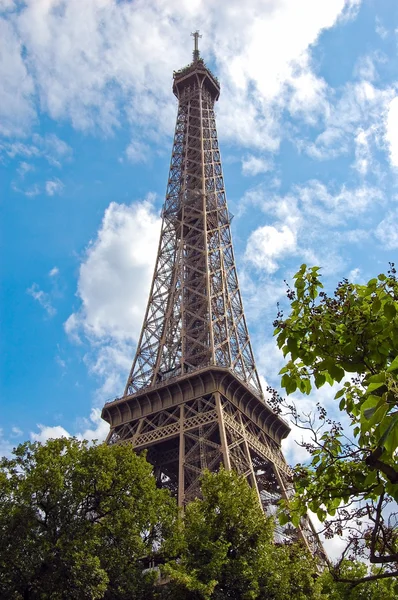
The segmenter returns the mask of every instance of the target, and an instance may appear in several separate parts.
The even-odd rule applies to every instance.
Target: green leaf
[[[363,412],[367,409],[369,408],[376,407],[380,401],[380,397],[370,394],[366,399],[364,403],[362,404],[361,409]]]
[[[379,443],[380,446],[384,446],[388,452],[393,453],[396,448],[398,444],[398,413],[395,413],[390,420],[388,425],[380,438]]]
[[[374,390],[379,389],[379,388],[384,386],[385,385],[384,381],[382,382],[376,383],[370,383],[370,384],[367,389],[367,393],[373,392]]]
[[[398,370],[398,356],[396,356],[387,370],[389,372],[393,372],[397,370]]]
[[[374,484],[376,482],[377,476],[376,471],[372,470],[370,470],[367,475],[364,482],[364,487],[365,489],[370,486]]]
[[[372,495],[373,494],[378,496],[383,493],[384,489],[384,485],[383,484],[379,484],[379,485],[375,487],[372,491]]]
[[[378,373],[372,376],[367,379],[368,383],[374,383],[381,382],[385,382],[386,376],[384,372],[380,372],[382,373]]]
[[[281,348],[285,342],[287,333],[286,334],[286,330],[284,330],[278,335],[277,340],[278,349],[279,348]]]
[[[394,454],[398,446],[398,428],[397,417],[398,415],[395,415],[395,421],[392,429],[389,436],[387,438],[384,443],[384,446],[388,452],[392,455]]]
[[[386,302],[384,305],[384,309],[383,309],[385,317],[390,321],[396,316],[396,312],[397,312],[395,305],[393,302]]]
[[[343,388],[339,390],[335,395],[334,399],[338,399],[343,396],[346,392],[346,390],[347,389]]]
[[[285,387],[287,394],[290,395],[290,394],[295,392],[297,388],[297,382],[295,378],[291,377],[290,377]]]
[[[314,379],[316,388],[318,388],[318,389],[323,386],[326,380],[326,378],[324,374],[322,373],[316,373]]]
[[[344,370],[336,364],[332,364],[328,369],[330,374],[337,382],[341,381],[345,374]]]
[[[334,380],[332,376],[327,372],[324,373],[326,381],[331,387],[334,383]]]
[[[297,339],[293,338],[294,337],[289,337],[287,341],[287,347],[291,355],[293,362],[297,357],[298,353],[297,348]]]
[[[381,306],[381,302],[379,298],[375,298],[375,299],[372,304],[372,312],[374,313],[378,313],[380,310]]]
[[[324,520],[327,515],[327,514],[323,509],[319,508],[316,512],[316,514],[318,518],[321,522]]]
[[[376,407],[376,411],[374,412],[373,417],[372,415],[368,421],[368,422],[371,428],[372,427],[377,425],[380,423],[382,423],[385,416],[389,409],[389,407],[387,403],[382,399],[381,400],[380,405]]]
[[[377,409],[377,408],[375,405],[374,407],[368,408],[363,411],[363,416],[364,414],[365,419],[370,420],[371,418],[374,414]]]

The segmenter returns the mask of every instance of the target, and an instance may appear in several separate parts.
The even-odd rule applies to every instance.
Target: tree
[[[4,458],[0,464],[0,596],[11,600],[52,599],[135,599],[151,597],[153,587],[151,574],[143,573],[142,559],[161,547],[164,539],[169,537],[177,515],[175,503],[166,491],[157,489],[151,466],[144,458],[136,455],[130,446],[89,445],[85,442],[63,438],[49,441],[45,444],[25,442],[14,451],[14,458]]]
[[[265,516],[255,491],[250,488],[245,478],[233,472],[222,470],[217,474],[206,473],[202,480],[202,497],[187,505],[184,518],[181,522],[179,560],[169,561],[165,568],[165,572],[171,580],[162,597],[177,600],[221,600],[225,599],[244,600],[260,599],[279,600],[291,599],[302,600],[321,598],[321,584],[316,579],[317,568],[314,560],[299,543],[288,546],[276,546],[273,542],[274,522]]]
[[[377,579],[353,586],[346,583],[336,581],[330,571],[326,570],[321,576],[322,588],[326,597],[335,600],[395,600],[398,596],[398,583],[394,578],[382,579]],[[346,580],[359,581],[367,576],[367,568],[366,564],[356,561],[343,561],[340,568],[342,575]]]
[[[71,600],[75,599],[144,600],[325,600],[392,600],[395,592],[391,580],[371,583],[375,596],[366,595],[361,586],[355,593],[345,584],[338,584],[326,574],[320,576],[318,565],[301,544],[274,545],[274,522],[264,515],[255,492],[241,475],[223,470],[216,474],[205,473],[202,484],[202,498],[189,503],[184,512],[177,513],[176,505],[167,492],[156,488],[151,466],[128,446],[89,445],[73,439],[50,440],[45,445],[26,443],[16,449],[14,458],[1,460],[0,468],[0,597],[9,600]],[[156,572],[144,568],[151,556],[165,560],[164,573],[170,580],[166,586],[157,585]],[[364,566],[343,563],[342,569],[346,577],[363,572]]]
[[[396,504],[398,497],[398,474],[397,457],[398,435],[398,285],[395,268],[392,263],[387,275],[381,274],[364,285],[351,283],[346,279],[339,283],[331,298],[323,290],[318,267],[308,268],[303,264],[295,277],[294,290],[287,289],[292,311],[286,319],[280,311],[274,325],[278,344],[288,361],[283,369],[281,384],[289,395],[297,390],[309,395],[313,387],[322,388],[326,383],[337,386],[336,407],[348,423],[348,428],[331,419],[322,405],[317,406],[317,415],[301,413],[293,402],[285,401],[273,391],[272,402],[276,410],[288,409],[296,425],[310,431],[312,441],[305,445],[311,455],[310,465],[298,465],[295,470],[295,497],[285,507],[285,518],[297,524],[309,508],[322,520],[326,537],[348,532],[348,543],[341,560],[335,567],[335,576],[348,581],[367,581],[398,575],[398,536]],[[348,556],[366,558],[378,568],[357,577],[344,575],[341,567]]]

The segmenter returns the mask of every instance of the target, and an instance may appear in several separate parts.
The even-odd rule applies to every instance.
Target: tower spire
[[[198,39],[203,37],[200,35],[199,30],[195,30],[197,31],[191,33],[191,36],[194,37],[194,45],[193,56],[193,60],[195,63],[198,59],[199,61],[200,55],[198,45]]]

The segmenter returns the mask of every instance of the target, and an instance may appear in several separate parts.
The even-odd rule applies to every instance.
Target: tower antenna
[[[195,30],[197,31],[191,33],[191,36],[194,37],[194,42],[193,59],[195,63],[198,59],[199,61],[200,55],[198,45],[198,39],[203,37],[200,35],[199,30]]]

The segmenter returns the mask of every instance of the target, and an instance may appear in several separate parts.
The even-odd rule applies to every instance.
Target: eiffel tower
[[[216,472],[221,465],[244,475],[256,490],[265,513],[275,514],[277,501],[291,493],[291,472],[281,451],[281,442],[290,432],[288,424],[269,407],[264,399],[249,337],[237,275],[230,229],[231,217],[227,206],[213,104],[219,98],[220,86],[217,79],[206,66],[198,51],[199,32],[194,32],[193,62],[173,74],[173,91],[178,100],[178,110],[166,197],[162,212],[162,226],[155,269],[143,325],[135,356],[123,396],[105,404],[101,416],[111,425],[107,443],[130,443],[138,452],[146,450],[159,484],[170,489],[176,496],[181,506],[200,495],[200,478],[205,468]],[[309,520],[298,529],[277,526],[276,539],[281,542],[299,537],[316,552],[318,547]]]

